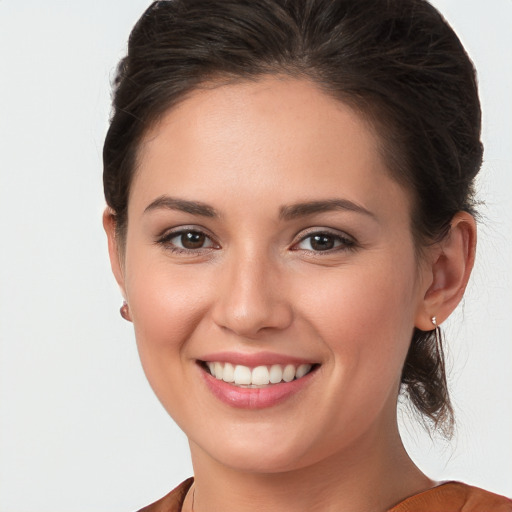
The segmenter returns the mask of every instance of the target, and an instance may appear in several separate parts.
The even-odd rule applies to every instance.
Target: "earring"
[[[435,336],[436,348],[437,352],[441,358],[443,367],[444,369],[444,353],[442,343],[441,331],[435,316],[434,315],[431,319],[432,323],[434,326],[435,332]]]
[[[431,319],[432,324],[433,324],[436,331],[436,336],[438,335],[437,331],[439,328],[438,324],[437,323],[436,316],[433,316]]]
[[[123,303],[120,309],[120,313],[123,319],[124,319],[127,321],[131,321],[130,313],[129,311],[129,307],[126,301],[123,301]]]
[[[437,323],[436,316],[433,316],[431,319],[433,326],[434,324],[436,342],[436,346],[439,347],[440,343],[440,329]]]

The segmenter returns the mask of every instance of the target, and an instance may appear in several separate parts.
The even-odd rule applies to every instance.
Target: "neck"
[[[191,441],[191,449],[195,476],[194,495],[194,512],[249,512],[264,510],[268,512],[291,510],[298,512],[332,511],[357,512],[386,510],[407,497],[432,487],[434,483],[421,473],[408,456],[403,446],[396,427],[385,435],[379,428],[371,435],[367,435],[357,441],[353,446],[320,461],[287,471],[268,473],[243,471],[226,466],[210,457]]]

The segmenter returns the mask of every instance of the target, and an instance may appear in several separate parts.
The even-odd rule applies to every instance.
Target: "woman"
[[[433,482],[416,467],[402,446],[396,420],[397,395],[402,391],[433,428],[450,434],[454,418],[448,394],[439,325],[451,314],[463,295],[473,265],[476,240],[473,183],[481,164],[480,110],[473,66],[453,31],[430,5],[423,0],[365,1],[282,0],[234,1],[182,0],[155,2],[141,18],[130,36],[128,55],[119,65],[114,100],[114,112],[104,148],[104,186],[108,205],[104,219],[113,271],[124,295],[123,317],[133,322],[142,364],[156,395],[189,439],[195,477],[146,510],[194,511],[305,510],[512,510],[510,500],[462,484]]]

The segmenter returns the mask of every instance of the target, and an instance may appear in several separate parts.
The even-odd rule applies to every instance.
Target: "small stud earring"
[[[436,316],[433,316],[431,319],[432,324],[433,324],[436,331],[436,337],[437,335],[437,330],[439,329],[439,325],[438,327]]]
[[[120,313],[123,319],[124,319],[127,321],[131,321],[129,307],[126,301],[123,301],[123,303],[120,309]]]
[[[435,341],[439,371],[445,390],[448,388],[446,376],[445,361],[445,357],[443,347],[443,342],[441,330],[438,324],[435,315],[430,319],[435,328]]]
[[[440,328],[438,324],[437,325],[436,315],[431,318],[432,323],[434,326],[435,330],[435,334],[436,346],[438,353],[442,353],[442,345]]]

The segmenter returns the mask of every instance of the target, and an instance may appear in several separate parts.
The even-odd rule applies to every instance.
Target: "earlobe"
[[[118,238],[116,232],[116,222],[115,215],[111,208],[107,207],[103,214],[103,224],[108,240],[108,248],[112,271],[124,297],[126,299],[124,283],[124,275],[121,260],[121,254],[119,249]]]
[[[433,257],[427,270],[430,278],[421,304],[417,314],[415,326],[424,331],[432,330],[432,317],[436,317],[438,325],[445,320],[453,311],[461,300],[467,285],[474,264],[476,245],[476,223],[474,217],[466,212],[459,212],[453,218],[450,225],[450,230],[446,237],[432,248]]]

